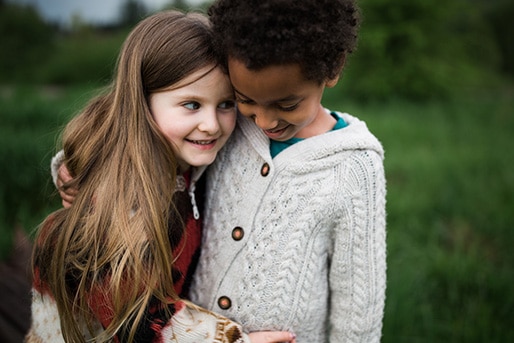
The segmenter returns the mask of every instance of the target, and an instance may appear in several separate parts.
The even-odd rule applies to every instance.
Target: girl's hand
[[[283,342],[296,343],[296,336],[290,332],[284,331],[262,331],[260,332],[255,332],[248,334],[249,337],[252,343],[279,343]]]
[[[63,188],[63,184],[72,180],[72,177],[64,163],[62,163],[58,169],[57,184],[58,190],[62,200],[63,207],[69,208],[73,202],[78,192],[78,190],[74,188]]]

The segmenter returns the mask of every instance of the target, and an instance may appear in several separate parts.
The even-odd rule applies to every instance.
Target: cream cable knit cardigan
[[[349,125],[345,128],[307,139],[287,148],[272,160],[269,150],[269,140],[255,125],[243,117],[239,117],[236,131],[208,171],[207,193],[202,254],[192,287],[192,301],[197,304],[243,324],[245,331],[268,330],[289,330],[297,334],[297,343],[348,342],[376,342],[380,341],[385,297],[386,271],[385,184],[383,164],[383,150],[380,143],[368,130],[365,123],[347,114],[340,114]]]

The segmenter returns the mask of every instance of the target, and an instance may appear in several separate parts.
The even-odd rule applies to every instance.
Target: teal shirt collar
[[[305,139],[303,138],[299,138],[293,137],[288,140],[284,141],[280,141],[270,140],[270,152],[273,159],[276,156],[281,152],[287,148]],[[336,123],[332,130],[332,131],[344,128],[349,125],[344,119],[338,116],[335,112],[329,113],[336,119]]]

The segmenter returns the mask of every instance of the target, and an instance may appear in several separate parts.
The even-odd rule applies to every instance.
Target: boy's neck
[[[325,133],[333,129],[334,125],[336,124],[336,120],[329,112],[325,110],[321,104],[320,104],[317,115],[311,124],[299,131],[295,136],[297,138],[307,138],[317,136]]]

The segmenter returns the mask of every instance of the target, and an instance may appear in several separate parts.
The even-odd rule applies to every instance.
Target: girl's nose
[[[199,130],[205,132],[206,132],[211,135],[218,133],[220,127],[218,117],[216,111],[217,110],[206,110],[202,116],[201,122],[198,126]]]

